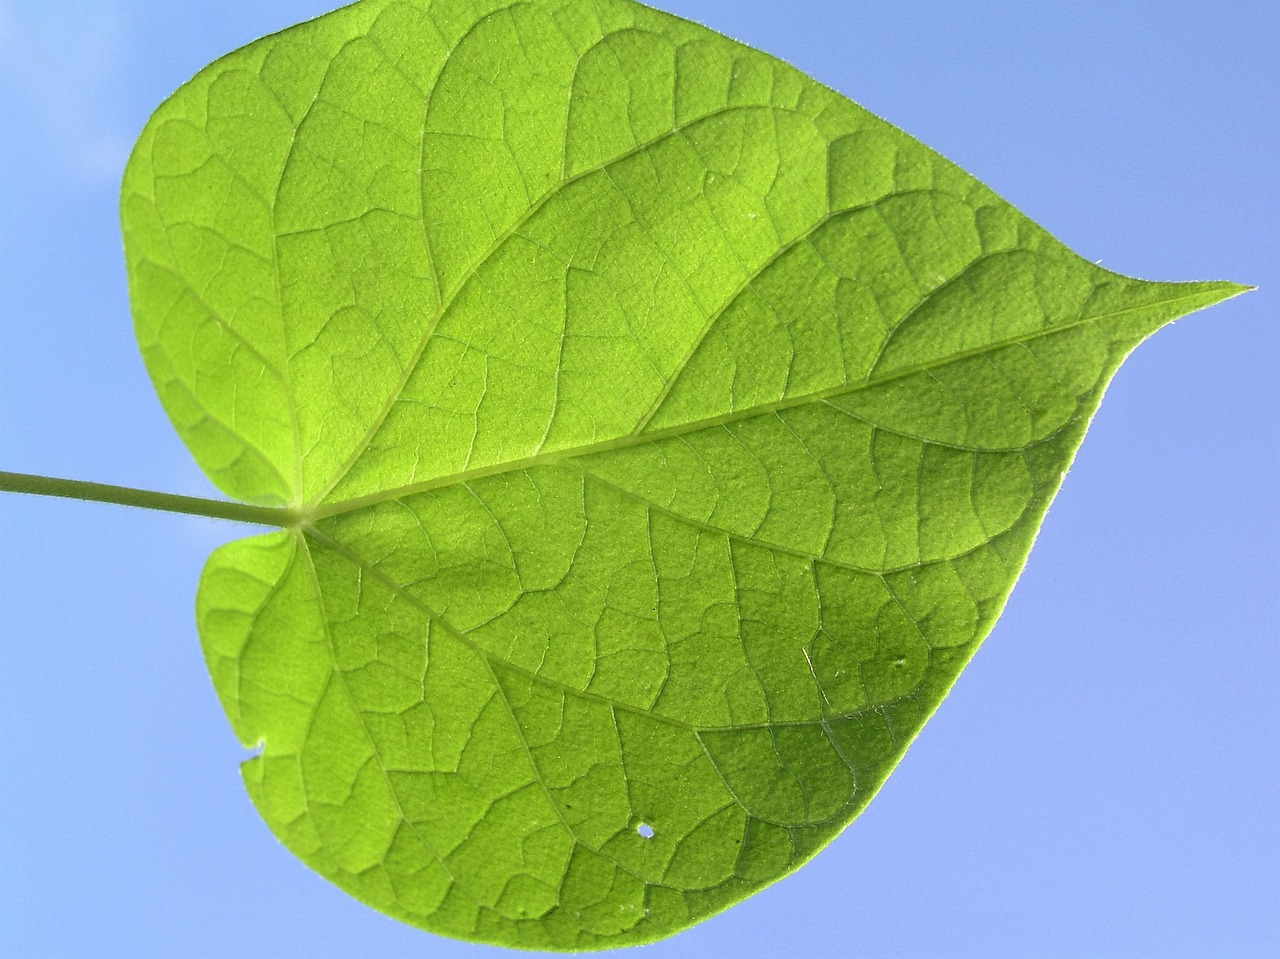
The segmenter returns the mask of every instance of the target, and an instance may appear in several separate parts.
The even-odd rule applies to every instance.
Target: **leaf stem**
[[[179,495],[83,481],[0,471],[0,491],[101,502],[285,528],[299,525],[301,518],[297,510],[284,507],[268,507]]]

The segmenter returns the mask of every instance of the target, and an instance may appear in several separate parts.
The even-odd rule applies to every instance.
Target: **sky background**
[[[999,625],[868,811],[812,863],[778,885],[684,934],[636,953],[644,959],[772,957],[1257,957],[1280,954],[1280,602],[1280,441],[1280,191],[1277,187],[1280,4],[1259,2],[995,2],[668,0],[661,6],[786,59],[955,160],[1088,259],[1152,280],[1232,279],[1261,289],[1163,330],[1138,350],[1114,381]],[[249,530],[232,524],[97,505],[0,494],[0,954],[8,956],[498,957],[503,951],[437,939],[370,911],[306,869],[274,840],[246,799],[236,767],[244,755],[219,709],[200,656],[191,610],[197,577],[210,549]],[[132,342],[115,195],[128,147],[159,100],[212,59],[263,34],[325,12],[325,0],[0,0],[0,468],[201,495],[213,493],[165,420]]]

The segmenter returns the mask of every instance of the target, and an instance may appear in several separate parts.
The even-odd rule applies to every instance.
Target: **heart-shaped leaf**
[[[273,831],[308,864],[372,906],[437,933],[521,947],[571,949],[641,943],[687,927],[796,869],[863,809],[993,624],[1110,376],[1135,344],[1171,319],[1240,291],[1227,283],[1159,284],[1122,278],[1081,260],[973,179],[911,138],[775,59],[628,0],[367,0],[246,47],[209,67],[160,108],[139,141],[124,179],[124,223],[137,331],[148,368],[172,420],[209,476],[233,498],[294,509],[293,528],[225,546],[210,559],[198,597],[200,634],[216,689],[241,742],[263,748],[243,769],[248,792]]]

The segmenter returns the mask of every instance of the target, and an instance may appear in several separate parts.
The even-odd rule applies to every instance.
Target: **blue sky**
[[[1127,2],[1042,5],[1019,2],[799,2],[671,0],[661,6],[780,56],[908,131],[975,174],[1083,255],[1115,270],[1153,279],[1232,279],[1261,289],[1159,332],[1121,370],[1054,506],[1002,621],[868,812],[811,864],[763,894],[642,955],[654,959],[694,956],[1056,957],[1280,955],[1280,832],[1278,543],[1280,206],[1277,185],[1280,10],[1273,2]],[[368,911],[302,867],[269,835],[244,796],[235,767],[243,755],[217,705],[200,657],[191,610],[196,580],[208,551],[244,530],[210,521],[0,494],[0,836],[8,865],[0,882],[0,954],[20,956],[497,956],[499,951],[434,939]],[[208,61],[255,37],[325,11],[315,0],[0,2],[0,468],[203,495],[212,493],[160,412],[132,340],[114,205],[126,151],[155,104]]]

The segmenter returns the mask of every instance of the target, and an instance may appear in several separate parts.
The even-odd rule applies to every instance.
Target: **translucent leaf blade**
[[[386,913],[444,934],[536,948],[601,948],[667,936],[794,870],[858,814],[992,626],[1109,378],[1136,343],[1173,318],[1241,291],[1226,283],[1163,284],[1120,278],[1080,259],[971,178],[904,134],[771,57],[626,0],[475,5],[367,0],[224,57],[166,102],[145,131],[126,174],[124,212],[135,315],[146,363],[175,424],[208,474],[234,497],[298,504],[309,518],[299,530],[235,544],[214,554],[200,590],[201,637],[217,690],[241,741],[265,747],[244,769],[249,792],[274,832],[316,870]]]

